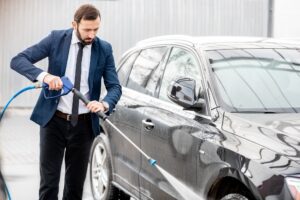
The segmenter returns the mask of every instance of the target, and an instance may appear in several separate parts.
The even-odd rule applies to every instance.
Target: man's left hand
[[[92,101],[87,104],[87,108],[92,112],[95,113],[100,111],[102,112],[106,112],[107,110],[102,102],[96,101]]]

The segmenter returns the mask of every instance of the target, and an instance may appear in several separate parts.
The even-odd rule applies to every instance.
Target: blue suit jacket
[[[48,73],[61,77],[65,74],[66,67],[73,29],[53,31],[45,38],[35,45],[32,46],[20,53],[11,60],[11,68],[15,70],[29,79],[34,82],[36,81],[37,77],[42,71],[41,69],[34,66],[33,64],[47,57],[49,61]],[[92,45],[90,67],[88,82],[89,86],[90,100],[99,100],[101,87],[101,79],[104,78],[104,82],[107,90],[107,94],[103,100],[109,104],[109,113],[114,108],[121,95],[121,87],[118,80],[112,53],[112,49],[110,44],[96,37]],[[30,119],[42,126],[45,126],[53,116],[57,108],[59,98],[46,100],[42,91]],[[92,114],[92,127],[95,135],[99,134],[100,130],[99,123],[99,119],[96,114]],[[52,91],[53,93],[57,93],[56,91]]]

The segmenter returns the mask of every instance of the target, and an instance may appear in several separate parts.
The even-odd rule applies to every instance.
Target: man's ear
[[[76,21],[72,21],[72,26],[74,30],[77,30],[77,22]]]

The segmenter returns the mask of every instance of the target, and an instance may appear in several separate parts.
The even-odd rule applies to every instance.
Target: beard
[[[76,33],[76,34],[81,43],[83,43],[85,45],[89,45],[93,43],[94,39],[90,38],[82,39],[82,38],[77,28]]]

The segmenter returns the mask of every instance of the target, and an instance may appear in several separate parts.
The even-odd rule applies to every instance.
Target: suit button
[[[58,100],[55,100],[55,103],[58,104]]]

